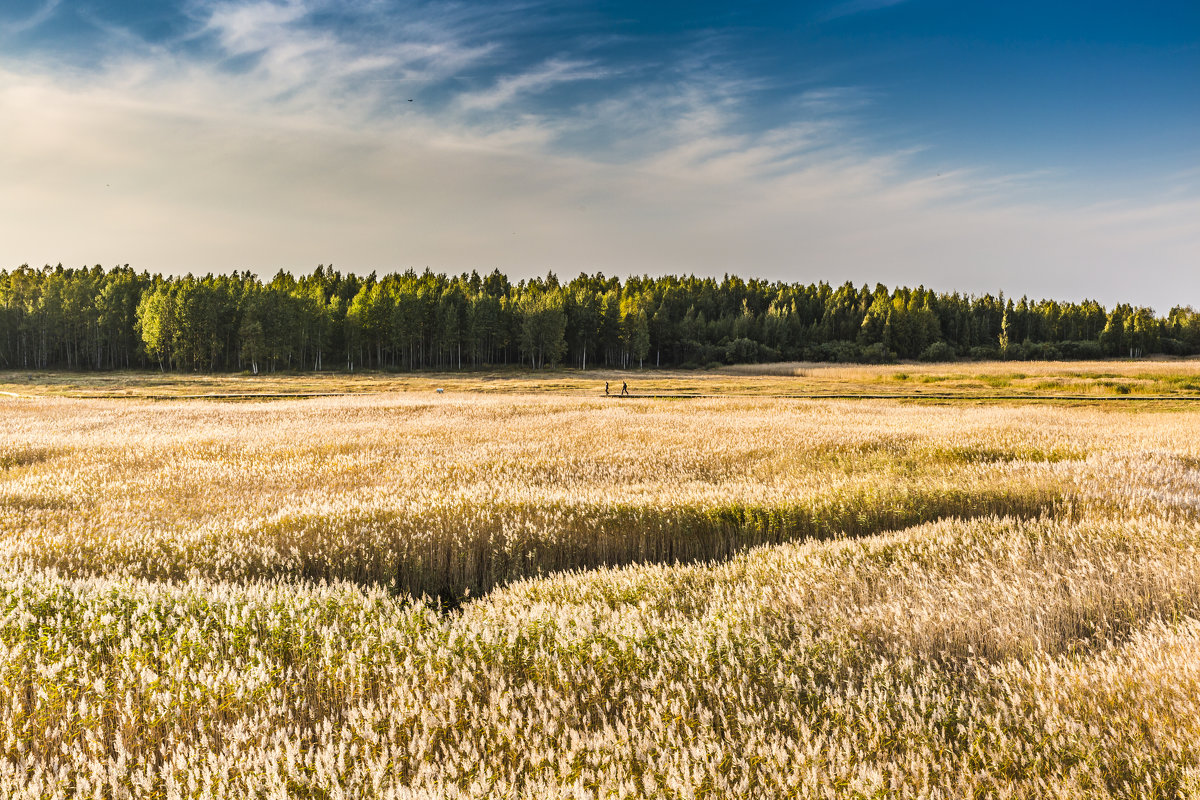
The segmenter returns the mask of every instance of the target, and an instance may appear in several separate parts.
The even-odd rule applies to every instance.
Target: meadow
[[[393,373],[369,371],[356,373],[196,374],[137,372],[0,371],[0,396],[175,399],[266,398],[444,390],[477,394],[550,394],[592,397],[602,394],[605,380],[616,394],[624,380],[634,395],[807,397],[850,396],[1052,399],[1058,397],[1094,400],[1150,398],[1200,399],[1200,358],[1157,357],[1132,361],[993,361],[875,365],[802,362],[733,365],[711,370],[639,370],[635,372],[567,369],[546,373],[515,369],[478,370],[446,373]]]
[[[1185,401],[1190,365],[1063,365],[1033,381],[1079,380],[1069,393],[1105,395],[1103,381],[1158,383],[1122,402],[978,401],[960,367],[850,368],[819,380],[885,388],[931,376],[963,393],[963,400],[795,399],[815,378],[797,374],[651,374],[631,384],[677,395],[708,388],[706,399],[607,398],[579,374],[473,376],[189,379],[166,375],[46,381],[24,373],[0,375],[0,565],[0,796],[19,798],[896,797],[1200,797],[1200,408]],[[224,402],[189,395],[331,394]]]

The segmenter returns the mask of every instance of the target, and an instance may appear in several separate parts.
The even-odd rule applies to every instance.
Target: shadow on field
[[[36,540],[22,538],[9,543],[13,560],[78,576],[116,574],[152,580],[217,579],[228,582],[268,580],[344,581],[391,588],[398,595],[440,601],[443,608],[455,607],[510,582],[559,572],[641,564],[682,564],[724,560],[751,547],[803,540],[867,536],[943,519],[1000,516],[1030,518],[1056,514],[1070,505],[1061,487],[1042,472],[896,483],[888,478],[772,506],[738,503],[718,505],[551,501],[481,503],[468,499],[415,509],[387,505],[313,512],[280,512],[269,517],[205,526],[182,535],[177,529],[145,529],[136,536],[99,536],[69,528]],[[0,512],[36,521],[71,499],[9,492],[0,496]]]
[[[562,571],[642,564],[683,564],[725,560],[751,547],[811,539],[821,540],[868,536],[943,519],[1000,516],[1029,519],[1058,513],[1063,503],[1060,493],[1029,485],[1016,491],[984,489],[889,492],[793,506],[763,507],[732,505],[716,508],[679,508],[655,509],[642,507],[590,509],[589,515],[544,508],[523,509],[498,524],[460,531],[457,537],[410,538],[395,562],[394,588],[399,594],[414,597],[428,596],[445,608],[454,608],[511,581]]]

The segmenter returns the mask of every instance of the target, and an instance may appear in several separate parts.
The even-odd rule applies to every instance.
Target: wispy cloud
[[[586,62],[576,62],[557,59],[551,59],[543,64],[515,75],[501,77],[487,90],[465,93],[459,97],[459,104],[466,109],[493,110],[510,102],[519,95],[538,93],[559,84],[605,77],[607,73]]]
[[[1049,203],[1030,200],[1048,176],[1000,174],[972,164],[917,168],[932,159],[916,146],[882,148],[856,123],[871,97],[853,85],[817,86],[794,98],[795,115],[767,127],[747,122],[760,83],[702,58],[640,73],[583,50],[572,56],[524,56],[494,32],[507,24],[502,14],[484,19],[450,5],[403,8],[366,1],[352,5],[303,0],[193,4],[186,46],[124,46],[93,73],[68,72],[28,57],[0,66],[0,239],[4,261],[126,264],[166,271],[301,268],[323,262],[365,271],[427,265],[442,270],[500,267],[519,275],[557,271],[745,273],[798,280],[880,280],[966,290],[1078,296],[1083,292],[1164,305],[1183,290],[1200,291],[1194,268],[1200,248],[1200,200],[1195,192],[1173,195],[1169,202]],[[565,112],[545,95],[572,84],[586,88]],[[361,16],[353,26],[319,24],[321,13]],[[1122,265],[1152,263],[1161,293],[1144,270],[1122,272]]]
[[[6,23],[0,22],[0,34],[20,34],[35,29],[50,20],[55,14],[61,4],[61,0],[44,0],[40,7],[27,17],[16,21]]]

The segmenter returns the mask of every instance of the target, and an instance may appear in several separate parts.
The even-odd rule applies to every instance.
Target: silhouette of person
[[[610,394],[609,384],[606,380],[605,385],[605,394],[608,395]]]
[[[625,396],[629,394],[628,390],[627,383],[623,381],[621,395]]]

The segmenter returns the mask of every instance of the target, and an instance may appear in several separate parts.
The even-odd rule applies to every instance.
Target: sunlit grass
[[[197,375],[149,372],[83,373],[0,371],[0,396],[151,397],[164,399],[194,397],[242,399],[399,392],[429,392],[439,388],[450,394],[543,394],[602,398],[605,381],[618,388],[625,381],[633,394],[688,395],[850,395],[936,393],[956,396],[979,395],[984,386],[1005,395],[1111,397],[1106,382],[1128,383],[1134,395],[1181,397],[1200,396],[1200,358],[1125,361],[1069,362],[959,362],[951,364],[855,365],[800,362],[738,365],[699,371],[565,369],[534,372],[516,369],[435,373],[339,372],[260,375],[236,374]]]
[[[1075,407],[728,399],[678,401],[414,393],[231,404],[126,400],[0,399],[0,797],[312,797],[1187,797],[1200,775],[1200,412],[1127,413]]]

